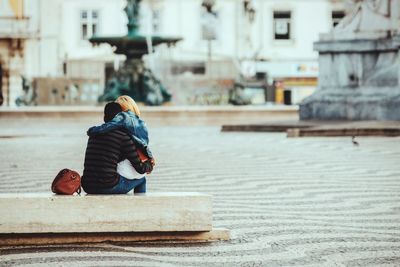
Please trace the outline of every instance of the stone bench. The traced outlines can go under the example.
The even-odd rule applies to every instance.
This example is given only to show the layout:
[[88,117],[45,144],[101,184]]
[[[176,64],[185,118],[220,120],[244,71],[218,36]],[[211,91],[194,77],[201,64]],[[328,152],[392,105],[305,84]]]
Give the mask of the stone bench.
[[212,229],[212,198],[208,195],[197,193],[148,193],[144,194],[67,196],[53,195],[49,193],[24,193],[22,194],[0,194],[0,244],[53,243],[88,242],[101,242],[106,240],[125,241],[160,240],[214,240],[229,239],[229,231],[225,229]]

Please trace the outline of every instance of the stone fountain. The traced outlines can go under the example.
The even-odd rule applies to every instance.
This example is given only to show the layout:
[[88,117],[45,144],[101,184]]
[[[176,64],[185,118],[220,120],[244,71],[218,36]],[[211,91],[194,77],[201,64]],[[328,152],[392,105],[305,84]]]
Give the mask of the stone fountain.
[[[126,56],[126,60],[121,68],[113,74],[111,78],[107,81],[104,93],[99,99],[99,101],[112,101],[121,95],[128,95],[139,102],[143,102],[148,105],[159,105],[170,100],[171,95],[159,80],[154,75],[151,70],[145,67],[142,57],[149,52],[148,46],[149,42],[149,37],[138,34],[139,22],[139,10],[141,0],[127,0],[127,4],[124,10],[128,18],[128,35],[119,37],[111,37],[95,36],[89,39],[91,43],[96,44],[107,43],[114,47],[116,54],[122,54]],[[182,39],[177,37],[172,37],[150,36],[152,46],[156,46],[165,43],[169,45],[173,45]]]
[[399,83],[400,69],[399,54],[400,44],[400,0],[353,0],[353,9],[334,29],[330,34],[321,35],[320,40],[314,44],[314,49],[319,52],[319,84],[315,93],[303,101],[300,106],[300,119],[305,120],[315,119],[320,120],[400,120],[400,88]]

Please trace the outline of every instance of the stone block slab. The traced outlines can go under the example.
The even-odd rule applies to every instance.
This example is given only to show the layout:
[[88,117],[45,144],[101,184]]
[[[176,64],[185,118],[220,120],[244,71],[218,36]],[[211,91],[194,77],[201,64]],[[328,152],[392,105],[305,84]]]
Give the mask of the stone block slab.
[[152,193],[133,195],[99,195],[67,196],[53,195],[49,193],[26,193],[22,194],[0,194],[0,234],[15,233],[74,233],[107,232],[145,232],[212,231],[212,199],[210,195],[198,193]]

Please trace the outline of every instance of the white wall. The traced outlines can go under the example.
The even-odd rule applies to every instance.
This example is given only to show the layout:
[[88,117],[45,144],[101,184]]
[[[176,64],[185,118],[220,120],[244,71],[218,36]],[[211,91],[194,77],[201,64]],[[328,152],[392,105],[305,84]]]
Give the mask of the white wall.
[[[202,40],[201,33],[201,8],[201,0],[164,0],[160,6],[162,17],[162,25],[160,33],[166,36],[178,36],[184,39],[177,44],[176,48],[172,52],[174,60],[184,60],[203,61],[207,60],[208,48],[207,41]],[[222,58],[231,58],[235,51],[235,1],[229,0],[218,0],[215,9],[220,17],[219,40],[212,43],[213,57]],[[143,9],[149,9],[148,2],[143,3]]]
[[41,76],[56,76],[60,74],[62,70],[62,66],[59,61],[60,45],[60,32],[62,31],[60,18],[62,18],[61,0],[52,1],[46,0],[42,0],[40,6],[40,15],[39,22],[40,20],[39,39],[40,44],[39,47],[39,59],[41,67]]
[[83,1],[75,0],[64,0],[62,4],[63,15],[62,20],[61,42],[64,46],[63,49],[63,57],[70,59],[97,58],[111,55],[112,51],[108,45],[102,45],[93,47],[89,41],[81,39],[80,16],[80,12],[83,10],[99,10],[99,35],[106,36],[124,36],[127,32],[126,26],[127,20],[124,11],[125,1],[121,0],[87,0]]
[[[262,34],[258,34],[257,30],[253,31],[253,35],[256,42],[262,44],[262,51],[261,56],[266,59],[276,60],[281,59],[288,59],[292,60],[305,59],[316,59],[318,55],[313,50],[313,42],[317,41],[319,33],[329,31],[331,24],[331,15],[329,12],[329,2],[323,0],[319,1],[305,0],[277,0],[267,1],[257,0],[258,6],[261,6],[262,14],[258,13],[258,24],[262,23],[262,25],[256,25],[254,29],[261,28]],[[292,15],[291,24],[292,40],[274,40],[273,31],[273,11],[291,11]]]

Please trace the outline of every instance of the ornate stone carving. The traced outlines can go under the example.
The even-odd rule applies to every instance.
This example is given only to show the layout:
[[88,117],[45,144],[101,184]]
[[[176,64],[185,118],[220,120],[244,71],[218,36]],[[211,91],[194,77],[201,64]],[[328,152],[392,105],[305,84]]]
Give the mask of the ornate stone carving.
[[366,39],[383,38],[389,35],[393,35],[399,31],[400,21],[400,1],[396,0],[349,0],[354,5],[351,11],[334,29],[329,35],[322,35],[322,39],[328,40],[329,39]]

